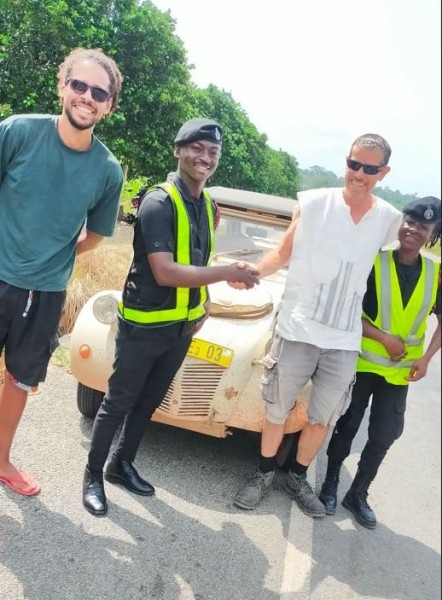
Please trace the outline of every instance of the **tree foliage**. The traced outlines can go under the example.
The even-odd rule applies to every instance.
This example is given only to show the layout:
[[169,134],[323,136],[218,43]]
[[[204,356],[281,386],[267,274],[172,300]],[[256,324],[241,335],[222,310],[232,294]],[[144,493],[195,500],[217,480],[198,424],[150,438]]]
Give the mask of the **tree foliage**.
[[326,187],[341,187],[344,183],[343,177],[338,177],[334,172],[326,170],[322,167],[316,165],[306,169],[302,169],[299,171],[300,179],[300,190],[315,189]]
[[378,187],[374,189],[374,193],[380,197],[394,205],[396,208],[401,209],[407,204],[413,200],[417,199],[418,197],[417,193],[411,194],[403,194],[398,190],[393,190],[387,186],[385,187]]
[[279,195],[294,197],[297,190],[297,165],[296,160],[285,152],[274,150],[268,146],[266,135],[259,132],[250,120],[247,114],[228,92],[223,91],[213,85],[209,85],[205,90],[195,90],[194,99],[194,114],[216,119],[222,125],[224,134],[223,143],[223,153],[220,165],[211,183]]
[[191,91],[190,76],[183,44],[174,33],[174,24],[169,14],[160,12],[149,0],[141,3],[134,0],[1,0],[6,9],[0,11],[0,71],[2,75],[0,86],[0,105],[7,102],[15,113],[30,112],[55,112],[59,110],[55,83],[58,66],[69,52],[75,47],[98,47],[115,59],[125,77],[119,110],[97,127],[97,132],[135,176],[147,172],[153,179],[162,178],[170,158],[170,143],[165,145],[164,140],[171,140],[175,131],[188,114]]
[[[185,120],[193,116],[208,116],[220,121],[224,131],[223,153],[220,166],[211,183],[293,197],[298,189],[343,186],[343,178],[317,165],[300,171],[295,158],[284,151],[272,149],[268,144],[266,135],[259,132],[246,113],[230,94],[211,85],[201,90],[191,83],[185,48],[175,33],[175,24],[169,12],[163,13],[147,0],[5,0],[0,0],[0,120],[14,113],[55,113],[60,110],[56,84],[58,66],[69,52],[76,47],[100,48],[115,59],[125,77],[119,110],[97,126],[97,133],[122,162],[131,178],[146,177],[151,183],[162,179],[176,166],[172,151],[174,135]],[[399,208],[418,196],[394,191],[387,187],[375,188],[376,193]]]

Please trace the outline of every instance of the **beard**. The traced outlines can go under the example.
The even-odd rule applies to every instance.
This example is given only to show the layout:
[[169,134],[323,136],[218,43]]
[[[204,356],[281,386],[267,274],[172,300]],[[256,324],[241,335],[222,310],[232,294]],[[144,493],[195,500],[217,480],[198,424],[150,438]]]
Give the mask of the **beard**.
[[80,131],[84,131],[93,128],[95,124],[95,120],[92,116],[90,122],[85,122],[77,120],[73,114],[70,108],[65,107],[65,113],[68,120],[71,125],[76,129]]

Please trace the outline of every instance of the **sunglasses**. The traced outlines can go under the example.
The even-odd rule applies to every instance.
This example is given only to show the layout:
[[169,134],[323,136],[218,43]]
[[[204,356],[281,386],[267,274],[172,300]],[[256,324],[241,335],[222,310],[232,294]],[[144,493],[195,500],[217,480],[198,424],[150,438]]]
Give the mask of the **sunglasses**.
[[68,83],[73,92],[79,95],[85,94],[87,90],[90,90],[92,99],[97,102],[101,103],[105,102],[110,98],[111,94],[107,91],[99,87],[95,86],[91,86],[85,82],[81,80],[72,78],[68,78],[66,83]]
[[357,172],[362,167],[364,173],[368,175],[375,175],[379,173],[383,169],[385,165],[378,166],[374,165],[364,164],[354,160],[347,158],[346,161],[347,167],[353,171]]

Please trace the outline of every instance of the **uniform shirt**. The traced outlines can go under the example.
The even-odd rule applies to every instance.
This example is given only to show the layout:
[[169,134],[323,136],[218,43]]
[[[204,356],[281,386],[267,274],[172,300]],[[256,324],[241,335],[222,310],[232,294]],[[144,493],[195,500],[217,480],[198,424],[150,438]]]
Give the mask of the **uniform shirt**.
[[[146,254],[161,252],[175,253],[176,238],[175,223],[175,212],[172,202],[164,190],[160,188],[150,191],[142,203],[139,210],[138,217],[143,244],[141,250]],[[205,205],[206,199],[202,196],[198,199],[192,197],[179,176],[175,173],[170,182],[177,187],[185,203],[190,222],[192,242],[194,257],[194,266],[205,266],[209,248],[209,241]]]
[[[158,188],[148,192],[141,202],[136,219],[133,244],[134,256],[123,294],[125,306],[142,309],[147,308],[151,310],[160,309],[170,301],[171,288],[166,286],[158,286],[146,255],[159,252],[171,253],[175,255],[176,245],[175,211],[172,200],[163,189]],[[192,264],[196,266],[206,266],[208,261],[210,252],[209,241],[209,232],[205,205],[206,201],[203,195],[198,199],[191,197],[182,179],[175,173],[168,181],[177,187],[184,201],[190,223],[192,247]],[[190,295],[190,307],[197,305],[198,289],[192,289]],[[216,215],[216,205],[212,202],[214,219]],[[167,325],[167,323],[147,325],[150,327]]]
[[8,118],[0,123],[0,280],[20,288],[47,292],[64,290],[71,274],[75,258],[77,240],[85,223],[91,232],[104,236],[112,235],[116,222],[123,176],[119,163],[109,150],[93,135],[90,148],[85,151],[76,151],[64,145],[57,131],[57,117],[49,115],[20,115]]
[[[419,279],[422,269],[422,259],[419,255],[419,259],[414,265],[409,265],[401,264],[398,260],[397,252],[393,252],[393,260],[394,258],[404,309],[409,301]],[[363,301],[363,308],[364,312],[370,319],[375,320],[378,313],[378,305],[376,291],[375,273],[373,268],[367,280],[367,289]],[[441,281],[439,278],[439,286],[437,294],[435,306],[433,312],[437,315],[441,315]]]

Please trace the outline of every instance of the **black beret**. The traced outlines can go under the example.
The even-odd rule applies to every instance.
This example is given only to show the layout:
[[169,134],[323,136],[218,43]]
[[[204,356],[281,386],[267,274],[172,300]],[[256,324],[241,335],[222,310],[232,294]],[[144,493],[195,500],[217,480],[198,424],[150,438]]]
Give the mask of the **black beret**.
[[182,125],[174,141],[175,144],[182,145],[195,141],[202,140],[206,140],[218,144],[222,144],[222,128],[216,121],[204,118],[195,118],[189,120]]
[[417,221],[430,224],[439,222],[441,219],[441,200],[431,196],[416,199],[408,203],[403,209],[403,213],[412,217]]

